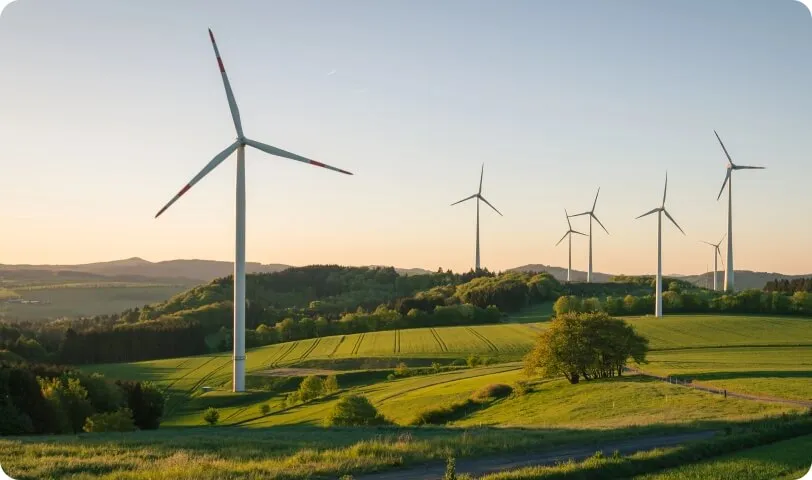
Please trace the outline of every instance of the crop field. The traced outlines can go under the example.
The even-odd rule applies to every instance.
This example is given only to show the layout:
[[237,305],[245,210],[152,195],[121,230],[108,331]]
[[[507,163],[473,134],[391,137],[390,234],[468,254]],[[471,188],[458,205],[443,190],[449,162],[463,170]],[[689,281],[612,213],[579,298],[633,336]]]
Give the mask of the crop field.
[[808,435],[802,437],[778,442],[768,445],[754,448],[723,457],[654,474],[634,477],[634,480],[693,480],[726,479],[771,480],[795,480],[799,479],[809,472],[812,465],[812,436]]
[[[170,297],[185,290],[189,286],[179,285],[136,283],[67,283],[61,284],[41,285],[0,289],[0,318],[12,318],[24,320],[32,320],[62,317],[72,317],[119,313],[126,309],[165,300]],[[37,300],[40,304],[3,303],[6,299],[18,297],[27,300]]]

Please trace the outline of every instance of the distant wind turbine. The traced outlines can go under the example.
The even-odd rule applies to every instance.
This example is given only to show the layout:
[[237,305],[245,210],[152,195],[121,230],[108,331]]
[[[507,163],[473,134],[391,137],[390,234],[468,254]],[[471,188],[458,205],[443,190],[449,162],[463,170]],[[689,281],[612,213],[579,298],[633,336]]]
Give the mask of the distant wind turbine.
[[684,234],[686,234],[682,229],[665,209],[665,203],[667,191],[667,171],[666,174],[663,199],[661,207],[656,208],[637,217],[638,219],[654,213],[658,213],[658,260],[655,292],[656,296],[655,309],[655,317],[663,317],[662,298],[662,214],[664,213],[673,224]]
[[223,82],[227,98],[237,135],[236,141],[219,153],[170,200],[155,216],[156,219],[193,186],[214,169],[235,151],[237,152],[236,197],[236,233],[234,270],[233,371],[233,391],[240,392],[245,391],[245,311],[246,307],[245,292],[245,219],[246,212],[245,197],[245,149],[246,145],[270,154],[351,175],[351,173],[247,138],[244,136],[237,104],[211,29],[209,29],[209,34]]
[[716,201],[719,200],[726,185],[728,186],[728,212],[727,235],[727,264],[725,268],[724,291],[730,291],[734,290],[733,242],[732,221],[732,171],[744,169],[763,169],[766,167],[735,165],[717,132],[714,129],[714,133],[722,148],[729,162],[727,166],[725,178]]
[[572,252],[572,234],[576,234],[586,236],[586,235],[580,232],[573,230],[570,222],[570,218],[565,208],[565,213],[568,225],[568,230],[555,246],[558,246],[565,238],[569,237],[569,247],[567,275],[567,282],[571,282],[571,274]]
[[484,162],[481,169],[481,174],[478,192],[457,202],[452,203],[451,206],[476,198],[477,199],[476,216],[476,248],[475,271],[480,271],[480,239],[479,216],[479,200],[483,201],[501,216],[503,216],[499,211],[482,196],[482,185],[484,173]]
[[[718,290],[717,285],[718,259],[722,259],[722,255],[720,250],[720,246],[726,235],[724,235],[720,241],[715,244],[709,242],[703,241],[699,241],[713,247],[714,262],[713,281],[713,290],[716,291]],[[724,267],[724,260],[723,265]]]
[[573,217],[588,215],[590,216],[589,224],[589,255],[587,277],[587,282],[592,283],[592,273],[593,269],[592,240],[593,236],[592,231],[592,220],[596,220],[608,235],[609,233],[594,213],[600,189],[599,187],[596,194],[592,209],[588,211],[570,216]]

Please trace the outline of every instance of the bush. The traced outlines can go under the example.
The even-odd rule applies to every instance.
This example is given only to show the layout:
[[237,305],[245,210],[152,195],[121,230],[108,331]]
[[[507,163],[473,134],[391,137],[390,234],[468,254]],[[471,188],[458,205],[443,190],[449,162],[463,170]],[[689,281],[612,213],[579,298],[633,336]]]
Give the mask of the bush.
[[366,426],[385,425],[390,423],[377,410],[366,397],[358,395],[348,395],[340,399],[335,405],[333,409],[324,420],[325,426]]
[[209,407],[204,413],[203,417],[204,421],[210,425],[216,425],[219,420],[220,415],[218,410],[213,407]]
[[128,408],[124,407],[114,412],[99,413],[92,415],[86,419],[83,429],[86,432],[128,432],[136,430],[133,418],[132,411]]
[[338,391],[340,387],[337,379],[336,375],[330,375],[325,379],[323,386],[325,394],[330,394]]
[[532,391],[530,386],[528,382],[520,380],[515,382],[512,386],[513,392],[512,390],[512,395],[515,397],[523,396]]
[[260,414],[263,416],[265,416],[269,414],[270,410],[270,408],[268,404],[263,404],[261,405],[260,406]]
[[399,377],[408,376],[409,370],[409,368],[404,362],[400,362],[396,367],[394,371],[394,375]]
[[299,398],[303,403],[319,397],[324,394],[324,383],[320,376],[311,375],[305,378],[300,385],[299,390]]
[[471,354],[467,357],[466,362],[469,367],[475,367],[480,365],[482,361],[481,360],[480,356],[477,354]]
[[489,384],[484,386],[477,390],[472,394],[471,398],[475,400],[482,400],[494,398],[504,398],[510,395],[513,391],[513,389],[509,384]]

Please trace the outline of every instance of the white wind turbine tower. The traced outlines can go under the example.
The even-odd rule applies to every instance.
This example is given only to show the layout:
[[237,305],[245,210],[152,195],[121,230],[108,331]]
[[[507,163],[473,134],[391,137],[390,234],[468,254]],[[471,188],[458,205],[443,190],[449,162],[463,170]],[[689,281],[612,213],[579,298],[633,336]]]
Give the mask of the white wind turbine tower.
[[555,246],[558,246],[565,238],[569,237],[568,269],[567,270],[567,282],[571,282],[571,278],[572,246],[572,234],[576,234],[586,236],[586,235],[580,232],[573,230],[570,222],[570,218],[565,208],[565,213],[568,224],[568,230]]
[[477,199],[476,216],[476,248],[475,267],[475,271],[480,271],[480,239],[479,216],[479,200],[483,201],[501,216],[503,216],[499,211],[482,196],[482,184],[484,173],[484,163],[482,164],[479,188],[477,193],[451,204],[451,206],[476,198]]
[[235,151],[237,152],[236,195],[236,233],[234,270],[233,363],[233,392],[241,392],[245,390],[245,310],[246,306],[245,293],[245,217],[246,213],[245,198],[245,147],[250,146],[269,154],[301,162],[351,175],[351,173],[244,137],[238,108],[211,29],[209,29],[209,34],[222,78],[227,98],[237,135],[236,140],[217,155],[172,198],[154,217],[157,218],[193,186],[214,169]]
[[722,148],[729,162],[727,166],[726,176],[717,198],[719,200],[726,184],[728,187],[728,212],[727,235],[727,264],[725,268],[724,291],[732,291],[734,288],[733,242],[732,239],[733,235],[732,228],[732,171],[744,169],[763,169],[766,167],[750,166],[743,166],[734,164],[731,157],[726,149],[717,132],[714,129],[714,133]]
[[637,219],[654,213],[658,213],[658,261],[655,292],[656,296],[655,307],[655,317],[662,317],[663,313],[662,302],[662,214],[664,213],[673,224],[684,234],[686,234],[682,229],[670,215],[665,208],[665,203],[667,191],[667,171],[666,173],[665,186],[664,190],[663,201],[661,207],[656,208],[637,217]]
[[[721,242],[724,240],[725,236],[723,236],[718,243],[714,244],[706,241],[700,241],[713,247],[714,260],[713,283],[713,290],[716,291],[718,290],[717,285],[718,259],[722,259],[722,255],[720,249]],[[723,265],[724,267],[724,260]]]
[[589,223],[589,255],[587,277],[587,282],[590,283],[592,282],[592,273],[593,269],[592,254],[592,240],[593,236],[592,231],[592,221],[593,219],[598,222],[601,227],[608,234],[610,233],[605,228],[598,218],[595,216],[594,212],[600,190],[600,187],[599,187],[596,194],[592,209],[588,211],[570,216],[575,217],[585,215],[589,215],[590,218]]

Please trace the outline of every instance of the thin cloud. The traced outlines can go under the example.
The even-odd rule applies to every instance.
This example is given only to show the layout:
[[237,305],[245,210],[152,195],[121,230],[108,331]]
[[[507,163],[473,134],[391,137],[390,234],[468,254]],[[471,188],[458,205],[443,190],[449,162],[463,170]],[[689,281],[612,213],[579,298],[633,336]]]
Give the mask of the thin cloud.
[[333,74],[337,73],[337,70],[336,69],[332,69],[326,76],[330,76],[335,75]]

